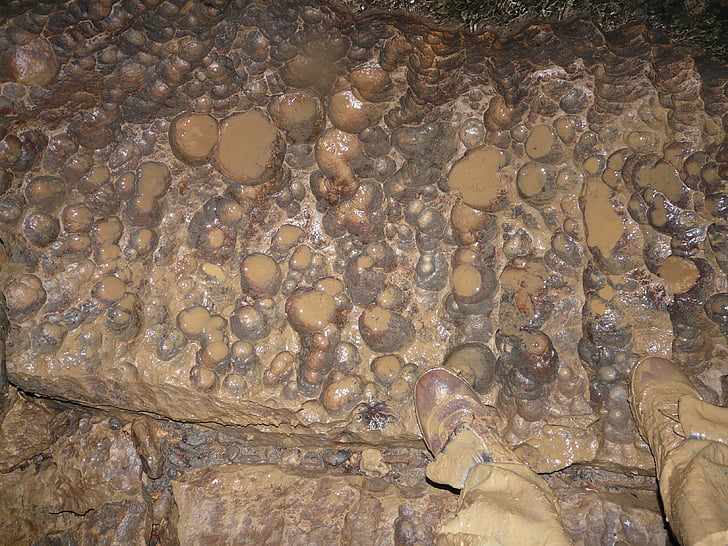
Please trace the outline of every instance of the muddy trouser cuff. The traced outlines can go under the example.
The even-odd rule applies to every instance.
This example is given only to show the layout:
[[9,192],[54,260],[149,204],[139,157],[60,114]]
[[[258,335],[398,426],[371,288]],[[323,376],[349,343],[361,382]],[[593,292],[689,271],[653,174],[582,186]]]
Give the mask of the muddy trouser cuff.
[[[436,483],[447,484],[461,489],[457,515],[438,530],[437,544],[488,545],[505,544],[542,545],[567,545],[571,543],[562,526],[558,505],[552,491],[543,479],[524,464],[516,461],[511,451],[494,445],[492,441],[486,443],[481,437],[466,429],[453,436],[443,450],[427,468],[427,476]],[[509,459],[505,462],[491,462],[502,457]]]
[[666,455],[658,481],[667,519],[675,535],[683,545],[728,545],[728,445],[718,442],[703,440],[689,440]]
[[523,464],[517,463],[484,463],[472,468],[462,489],[456,516],[437,531],[436,540],[437,545],[453,545],[457,544],[472,545],[567,545],[571,543],[562,525],[558,505],[552,491],[543,479]]
[[470,469],[479,464],[492,462],[507,463],[520,463],[519,459],[507,445],[492,430],[486,433],[478,432],[465,422],[457,427],[433,462],[427,468],[426,473],[429,479],[436,483],[449,485],[457,489],[462,489],[468,476]]

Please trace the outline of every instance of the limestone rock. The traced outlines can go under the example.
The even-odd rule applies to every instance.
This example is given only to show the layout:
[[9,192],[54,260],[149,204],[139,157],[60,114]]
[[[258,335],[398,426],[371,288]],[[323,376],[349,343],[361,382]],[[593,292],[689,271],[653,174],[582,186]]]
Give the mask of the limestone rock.
[[238,543],[255,544],[393,544],[398,540],[397,533],[402,526],[401,518],[417,519],[418,527],[430,542],[434,530],[453,509],[456,497],[447,492],[427,487],[424,483],[417,487],[404,488],[380,480],[354,475],[335,475],[300,469],[290,470],[271,465],[231,465],[196,470],[173,482],[173,491],[179,511],[178,536],[182,544]]

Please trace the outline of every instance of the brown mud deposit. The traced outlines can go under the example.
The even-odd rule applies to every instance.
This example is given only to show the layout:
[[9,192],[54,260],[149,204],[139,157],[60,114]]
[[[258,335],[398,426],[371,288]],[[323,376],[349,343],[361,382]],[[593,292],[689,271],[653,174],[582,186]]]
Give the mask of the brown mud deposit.
[[[567,529],[577,543],[608,536],[633,543],[664,543],[664,524],[655,500],[654,461],[633,421],[627,399],[627,377],[638,359],[651,354],[676,360],[709,403],[725,402],[728,265],[728,66],[680,52],[662,34],[640,25],[604,34],[590,20],[528,26],[512,36],[437,29],[402,15],[355,15],[338,4],[215,0],[124,2],[12,3],[0,25],[0,287],[7,307],[0,314],[6,366],[0,368],[3,506],[0,541],[74,540],[118,531],[118,543],[222,541],[228,531],[244,541],[323,542],[426,542],[455,509],[455,497],[424,485],[427,456],[414,415],[411,389],[422,372],[439,364],[454,368],[505,416],[503,441],[555,488]],[[280,487],[265,493],[256,483],[261,476]],[[193,515],[202,521],[193,529],[184,523]]]

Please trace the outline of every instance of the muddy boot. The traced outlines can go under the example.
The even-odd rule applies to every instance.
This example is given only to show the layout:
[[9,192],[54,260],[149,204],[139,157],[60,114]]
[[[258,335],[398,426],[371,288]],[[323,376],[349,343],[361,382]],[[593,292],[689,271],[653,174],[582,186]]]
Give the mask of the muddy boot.
[[570,541],[561,523],[558,505],[552,492],[544,480],[519,460],[500,437],[497,427],[500,417],[496,409],[484,405],[469,385],[447,369],[435,368],[424,373],[415,385],[414,396],[417,417],[426,445],[437,458],[427,467],[427,476],[434,482],[461,489],[457,515],[436,532],[436,545],[485,545],[508,544],[531,545],[569,545]]
[[501,419],[496,409],[483,404],[475,391],[460,377],[444,368],[434,368],[424,373],[418,380],[414,389],[414,397],[416,414],[426,445],[437,459],[427,467],[427,476],[435,483],[446,484],[461,489],[472,466],[486,462],[520,462],[500,437],[497,424]]
[[658,482],[666,517],[681,544],[697,545],[728,544],[728,446],[724,443],[728,437],[728,409],[716,407],[703,401],[687,375],[672,361],[655,357],[649,357],[640,362],[633,370],[630,382],[630,401],[633,414],[641,434],[649,445],[655,458]]
[[644,359],[633,369],[630,380],[630,403],[634,418],[641,435],[649,445],[655,459],[658,478],[660,478],[667,454],[685,442],[686,436],[679,421],[679,400],[684,397],[700,400],[700,395],[686,374],[670,360],[657,357],[649,357]]

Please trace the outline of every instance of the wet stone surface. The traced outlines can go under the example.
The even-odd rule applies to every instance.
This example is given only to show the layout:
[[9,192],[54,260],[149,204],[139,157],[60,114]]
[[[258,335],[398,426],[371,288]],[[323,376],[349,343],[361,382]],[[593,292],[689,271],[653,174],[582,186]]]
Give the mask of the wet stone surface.
[[[152,544],[234,543],[319,543],[432,544],[437,527],[454,515],[458,497],[454,492],[434,487],[425,480],[425,468],[431,457],[423,447],[362,444],[344,430],[314,440],[238,427],[208,427],[138,417],[135,413],[109,413],[65,403],[38,403],[14,391],[10,395],[11,408],[0,427],[1,439],[11,445],[26,446],[23,454],[1,453],[0,498],[6,508],[0,518],[0,540],[10,543],[47,543],[60,540],[69,543]],[[653,478],[645,475],[627,475],[586,467],[574,466],[547,476],[558,497],[568,531],[578,544],[597,538],[640,538],[642,544],[665,544],[666,534]],[[371,408],[360,418],[385,420],[381,411]]]
[[[354,15],[339,5],[218,0],[211,2],[154,2],[11,3],[0,27],[0,283],[9,321],[0,320],[8,382],[27,394],[130,414],[123,450],[150,481],[175,479],[187,450],[167,452],[147,418],[245,428],[307,444],[340,439],[370,448],[423,450],[412,404],[412,386],[421,372],[443,363],[468,379],[484,399],[502,411],[504,438],[538,472],[555,472],[577,463],[616,472],[654,473],[653,460],[628,410],[626,378],[637,361],[648,354],[672,358],[682,366],[709,403],[725,402],[725,337],[728,333],[728,139],[728,67],[677,49],[661,34],[640,24],[606,34],[588,20],[528,26],[510,37],[441,30],[409,17]],[[3,448],[1,471],[20,481],[21,466],[62,441],[19,426],[18,415],[37,412],[36,427],[56,428],[59,409],[20,395],[7,394],[4,435],[29,438]],[[134,513],[142,530],[174,536],[174,516],[158,518],[138,509],[139,494],[94,500],[94,510]],[[325,462],[310,471],[275,471],[286,487],[328,479]],[[367,479],[377,480],[391,462],[367,452]],[[224,456],[201,455],[200,467],[245,456],[241,445]],[[276,464],[269,453],[254,461],[239,460],[241,476],[251,474],[249,463]],[[337,477],[335,487],[367,490],[371,484]],[[69,493],[80,515],[91,502]],[[610,519],[611,507],[593,517]],[[1,370],[0,389],[9,393]]]

